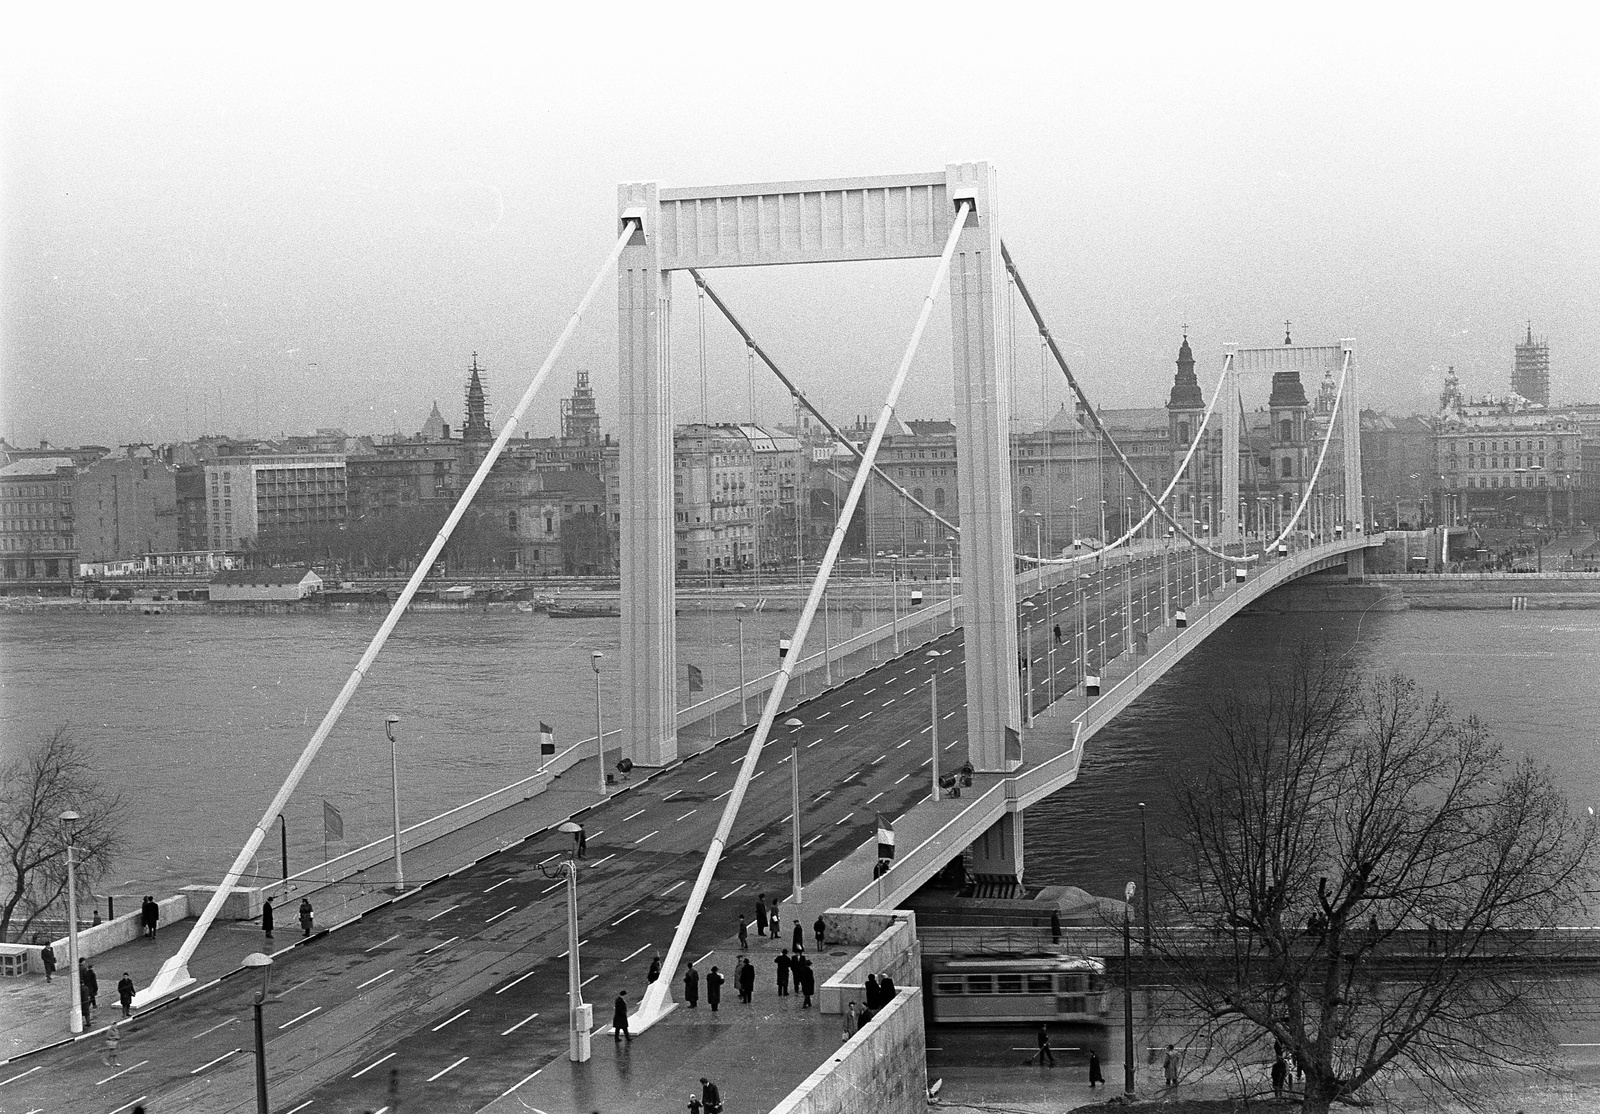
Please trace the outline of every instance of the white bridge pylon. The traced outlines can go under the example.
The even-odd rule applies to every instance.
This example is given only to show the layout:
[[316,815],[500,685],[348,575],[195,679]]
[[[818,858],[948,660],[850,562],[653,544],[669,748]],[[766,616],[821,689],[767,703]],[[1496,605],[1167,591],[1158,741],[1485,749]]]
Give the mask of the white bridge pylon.
[[678,756],[675,720],[675,561],[672,412],[670,396],[671,271],[725,267],[940,257],[960,202],[973,208],[958,237],[949,273],[956,401],[958,492],[964,574],[968,758],[978,770],[1009,770],[1005,735],[1020,730],[1009,430],[1011,401],[1005,375],[1007,332],[1001,321],[1003,281],[995,172],[987,162],[952,164],[935,173],[709,187],[665,188],[652,181],[619,186],[618,232],[631,222],[637,229],[618,262],[620,436],[623,745],[628,758],[642,766],[664,766]]

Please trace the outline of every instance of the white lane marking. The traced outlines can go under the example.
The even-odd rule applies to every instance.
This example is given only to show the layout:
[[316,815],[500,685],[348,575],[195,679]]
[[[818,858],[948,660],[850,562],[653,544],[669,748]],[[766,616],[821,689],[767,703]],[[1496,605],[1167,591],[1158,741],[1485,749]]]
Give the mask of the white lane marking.
[[692,809],[674,820],[675,823],[683,820],[697,812],[697,809]]
[[865,803],[869,805],[884,795],[884,792],[879,792],[872,797],[868,799]]
[[855,702],[854,697],[850,700],[845,701],[840,705],[841,709],[849,706]]
[[954,672],[956,667],[954,666],[950,666],[941,671],[942,672],[947,673]]
[[459,940],[460,936],[454,936],[424,951],[423,955],[431,954],[436,951],[441,949]]
[[617,920],[612,922],[611,923],[611,927],[616,927],[641,911],[638,909],[634,909]]
[[622,822],[625,823],[638,816],[643,814],[645,810],[641,809],[624,818]]
[[743,762],[745,756],[741,755],[729,763],[730,767],[735,767]]
[[619,961],[619,963],[626,963],[636,957],[651,945],[645,944]]
[[900,749],[909,744],[914,739],[908,738],[908,739],[897,745],[895,749]]
[[920,765],[922,767],[926,767],[931,764],[932,759],[925,759]]
[[893,784],[897,785],[904,781],[908,779],[912,775],[906,774],[896,780]]
[[722,900],[725,900],[746,887],[748,883],[742,883],[723,896]]
[[[848,727],[848,725],[842,725],[834,729],[835,734],[845,731]],[[813,746],[817,744],[811,744]]]
[[661,896],[666,896],[668,895],[678,888],[686,884],[687,880],[686,878],[675,883],[662,892]]
[[150,1062],[147,1058],[129,1066],[114,1074],[96,1082],[96,1087],[104,1084]]
[[434,1075],[429,1077],[426,1081],[431,1083],[435,1081],[456,1068],[466,1061],[469,1057],[463,1056],[447,1067]]
[[[144,1102],[150,1096],[146,1095],[138,1098],[108,1113],[110,1114],[118,1114]],[[30,1111],[29,1114],[35,1114]]]
[[925,734],[931,732],[931,725],[921,727],[919,734]]
[[838,826],[848,821],[853,817],[854,813],[848,813],[835,822],[834,826]]
[[863,695],[871,695],[877,691],[877,685],[872,688],[868,689],[864,691]]
[[708,952],[697,960],[695,962],[699,964],[703,963],[713,955],[716,954],[714,949]]
[[822,838],[821,834],[820,834],[802,844],[802,848],[808,847]]
[[864,712],[856,718],[858,721],[863,720],[872,714],[872,709]]
[[501,994],[510,989],[522,981],[532,976],[535,972],[530,970],[494,992],[496,995]]
[[597,867],[615,856],[614,852],[591,864],[592,867]]
[[947,719],[952,718],[956,713],[955,711],[951,711],[940,718]]
[[305,1109],[314,1103],[315,1100],[306,1100],[306,1101],[290,1109],[286,1114],[294,1114]]
[[785,858],[779,860],[771,866],[767,868],[764,872],[770,872],[779,868],[787,864],[789,860],[786,856]]
[[358,985],[357,990],[364,989],[369,986],[394,973],[392,968]]
[[954,740],[949,743],[943,748],[947,750],[955,747],[960,740]]
[[541,891],[541,896],[546,895],[557,889],[563,888],[566,885],[565,881],[560,881]]
[[697,778],[697,783],[702,782],[718,775],[714,771],[698,779]]
[[764,776],[767,771],[759,771],[751,777],[751,781],[755,780],[762,776]]
[[713,803],[721,800],[726,797],[730,795],[731,789],[719,795],[713,799]]
[[[832,793],[832,790],[826,790],[812,799],[815,801],[820,801]],[[856,774],[851,776],[857,776]]]
[[815,718],[820,720],[821,718],[825,718],[833,713],[830,711],[825,711],[818,714]]
[[517,906],[512,906],[486,919],[486,923],[492,923],[496,920],[507,915],[516,910]]
[[897,698],[891,697],[880,704],[880,709],[892,704],[896,701]]
[[562,853],[560,851],[547,856],[538,863],[537,866],[542,866],[555,859],[561,857]]
[[318,1006],[278,1026],[280,1031],[289,1027],[296,1023],[321,1011],[322,1007]]
[[459,904],[453,905],[425,919],[430,922],[437,919],[454,910],[460,908]]
[[682,789],[677,789],[666,795],[660,800],[664,803],[681,793]]
[[198,1074],[206,1069],[232,1057],[242,1052],[242,1049],[234,1049],[206,1063],[195,1069],[192,1069],[189,1074],[194,1075]]
[[740,845],[741,848],[755,843],[764,838],[764,831],[756,831],[745,843]]
[[[500,1035],[508,1035],[540,1015],[536,1012],[516,1023],[506,1030],[502,1031]],[[532,1076],[527,1077],[531,1080]],[[523,1082],[528,1081],[524,1078]],[[518,1086],[522,1085],[519,1082]]]
[[492,892],[492,891],[513,881],[513,878],[507,878],[493,885],[482,891],[484,893]]
[[399,934],[397,933],[374,945],[365,949],[364,952],[370,952],[387,944],[399,938]]
[[[815,747],[825,740],[819,739],[807,744],[807,750]],[[835,729],[834,733],[836,734],[846,728],[842,727]]]
[[[231,1018],[200,1032],[191,1037],[191,1041],[232,1024],[238,1023],[239,1018]],[[0,1082],[1,1087],[10,1080]],[[36,1068],[30,1070],[39,1070]]]
[[394,1057],[398,1053],[390,1052],[367,1066],[354,1073],[351,1078],[358,1078]]
[[303,986],[312,981],[313,976],[302,980],[294,985],[283,990],[278,996],[280,999],[284,996]]
[[596,980],[599,976],[598,974],[591,976],[580,983],[580,989],[587,986],[590,983]]
[[503,1098],[511,1094],[527,1082],[538,1075],[543,1069],[536,1070],[521,1080],[511,1088],[501,1094],[499,1097]]
[[463,1010],[430,1029],[433,1032],[437,1032],[469,1013],[472,1012],[470,1008]]
[[650,838],[659,833],[659,829],[651,832],[635,841],[635,845],[641,844]]
[[17,1075],[11,1077],[0,1082],[0,1087],[8,1084],[42,1069],[44,1065],[40,1064]]
[[870,765],[875,765],[884,762],[887,758],[887,753],[879,756],[870,763]]

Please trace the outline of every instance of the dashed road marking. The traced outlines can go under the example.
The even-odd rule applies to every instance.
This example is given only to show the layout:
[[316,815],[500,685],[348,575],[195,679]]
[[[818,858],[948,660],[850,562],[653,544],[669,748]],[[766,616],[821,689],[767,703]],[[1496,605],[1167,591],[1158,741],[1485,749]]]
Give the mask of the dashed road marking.
[[649,948],[650,944],[646,944],[637,949],[633,952],[619,960],[619,964],[628,962]]
[[399,938],[399,934],[397,933],[374,945],[365,949],[364,952],[371,952]]
[[241,1053],[244,1050],[236,1048],[206,1063],[195,1069],[192,1069],[189,1074],[196,1075],[217,1064]]
[[643,814],[647,810],[640,809],[626,817],[624,817],[622,822],[625,823],[638,816]]
[[[501,1036],[508,1035],[539,1016],[539,1012],[534,1012],[500,1033]],[[533,1076],[529,1076],[521,1082],[525,1082]],[[510,1094],[509,1090],[506,1094]],[[519,1082],[518,1086],[522,1085]]]
[[351,1078],[358,1078],[396,1056],[396,1052],[390,1052],[367,1066],[354,1073]]
[[531,1073],[499,1096],[502,1098],[511,1094],[519,1088],[542,1072],[542,1067]]
[[298,1112],[304,1110],[308,1107],[313,1104],[315,1100],[306,1100],[306,1101],[290,1109],[286,1114],[298,1114]]
[[459,903],[456,905],[452,905],[441,911],[425,919],[429,922],[433,921],[460,907]]
[[380,974],[371,978],[366,981],[359,984],[357,988],[359,990],[363,989],[381,980],[394,973],[395,969],[391,968]]
[[431,1083],[437,1080],[457,1067],[466,1062],[469,1057],[463,1056],[441,1071],[429,1077],[426,1081]]
[[430,1030],[436,1033],[472,1011],[470,1008],[463,1010],[435,1026]]
[[[231,1018],[200,1032],[190,1038],[192,1041],[229,1025],[238,1023],[239,1018]],[[2,1086],[10,1080],[0,1082],[0,1086]],[[30,1070],[39,1070],[36,1068]]]
[[95,1086],[99,1086],[151,1062],[147,1059],[129,1066],[114,1074],[96,1082]]
[[481,891],[484,893],[492,892],[494,890],[510,883],[515,879],[511,878],[507,878]]
[[565,881],[561,881],[541,891],[541,896],[546,895],[565,886],[566,885]]
[[865,802],[867,805],[872,803],[884,795],[884,792],[879,792]]
[[530,971],[518,977],[494,992],[497,995],[501,994],[533,975],[536,971],[530,970]]
[[452,936],[452,937],[424,951],[423,955],[431,954],[459,940],[460,936]]
[[697,778],[697,782],[703,782],[711,778],[717,776],[715,771],[714,771],[698,779]]
[[659,834],[659,829],[647,834],[634,841],[635,845],[640,844],[653,837],[654,835]]
[[742,883],[723,896],[722,900],[725,900],[731,897],[738,892],[746,887],[749,883]]
[[516,910],[517,906],[512,906],[486,919],[486,923],[492,923],[496,920],[507,915]]
[[140,1096],[140,1097],[113,1110],[108,1114],[122,1114],[123,1111],[127,1111],[145,1101],[149,1096]]
[[662,892],[662,896],[666,896],[670,894],[675,890],[686,884],[687,880],[683,879],[675,883]]
[[697,809],[692,809],[675,819],[674,823],[680,822],[697,812]]
[[309,1017],[322,1010],[323,1007],[318,1006],[278,1026],[280,1031],[289,1027],[302,1020]]
[[36,1066],[4,1080],[0,1080],[0,1087],[8,1084],[42,1069],[44,1065],[36,1065]]
[[808,847],[822,838],[821,834],[820,834],[802,844],[802,848]]
[[717,801],[721,800],[731,794],[731,789],[724,792],[713,799],[713,804]]
[[592,867],[597,867],[612,858],[614,858],[616,853],[613,852],[591,864]]
[[897,785],[906,780],[912,775],[909,774],[904,774],[892,784]]
[[615,927],[618,926],[628,919],[640,912],[640,910],[636,908],[615,921],[611,922],[611,927]]

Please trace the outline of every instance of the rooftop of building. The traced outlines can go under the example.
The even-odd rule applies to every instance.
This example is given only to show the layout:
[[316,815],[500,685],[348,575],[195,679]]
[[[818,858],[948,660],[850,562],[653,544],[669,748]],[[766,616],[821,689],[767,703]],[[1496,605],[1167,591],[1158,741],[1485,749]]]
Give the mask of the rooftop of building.
[[0,467],[0,478],[10,479],[47,476],[52,477],[61,469],[74,469],[76,465],[72,457],[60,456],[36,456],[23,458]]
[[313,570],[305,567],[279,567],[275,568],[231,570],[218,571],[209,582],[214,585],[267,586],[300,584],[309,576],[316,576]]

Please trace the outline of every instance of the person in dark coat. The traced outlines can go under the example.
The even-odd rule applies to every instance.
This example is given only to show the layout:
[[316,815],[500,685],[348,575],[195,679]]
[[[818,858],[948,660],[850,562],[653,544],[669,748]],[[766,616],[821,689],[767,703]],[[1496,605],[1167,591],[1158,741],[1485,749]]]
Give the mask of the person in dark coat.
[[888,973],[883,973],[879,979],[880,1009],[890,1004],[897,993],[897,989]]
[[274,932],[274,913],[271,899],[266,899],[263,904],[261,919],[263,933],[266,940],[272,940]]
[[1276,1099],[1282,1099],[1288,1072],[1287,1064],[1280,1051],[1273,1063],[1271,1070],[1271,1078],[1274,1095]]
[[706,997],[711,1011],[716,1013],[720,1002],[721,988],[725,980],[714,964],[706,978]]
[[766,938],[768,927],[768,912],[764,892],[758,898],[755,916],[758,937]]
[[742,1000],[747,1004],[752,1003],[755,980],[755,973],[753,964],[747,960],[740,972],[739,980]]
[[620,1042],[625,1038],[631,1042],[625,993],[625,991],[619,991],[614,1002],[613,1017],[614,1040]]
[[700,985],[700,976],[691,961],[684,972],[684,992],[688,1008],[697,1008]]
[[1098,1084],[1104,1084],[1105,1080],[1101,1070],[1100,1062],[1096,1052],[1091,1050],[1089,1060],[1089,1086],[1092,1091]]
[[78,972],[81,1013],[85,1021],[89,1018],[93,1003],[90,987],[91,974],[85,966],[84,961],[80,960]]
[[647,983],[654,983],[659,978],[661,969],[661,957],[659,953],[655,953],[647,973]]
[[802,955],[799,960],[800,966],[798,973],[799,988],[803,996],[802,1008],[808,1010],[811,1006],[811,998],[814,991],[814,977],[812,967],[808,958]]
[[149,931],[149,935],[152,940],[156,938],[160,915],[159,905],[152,896],[147,898]]
[[780,929],[781,925],[781,918],[776,907],[771,912],[769,930],[770,938],[775,940],[780,939],[781,935]]
[[792,948],[797,952],[803,949],[804,939],[803,927],[797,916],[795,921],[792,933]]
[[821,915],[819,915],[813,925],[813,929],[817,947],[820,952],[825,946],[826,925]]
[[741,913],[738,917],[738,937],[741,950],[748,950],[748,926],[744,917]]
[[869,974],[865,982],[865,1004],[868,1009],[875,1011],[880,1008],[881,1004],[879,985],[875,974]]
[[84,980],[88,990],[90,1006],[97,1009],[98,981],[92,962],[88,961]]
[[132,1016],[132,1004],[135,993],[135,984],[126,970],[117,984],[118,995],[123,1017],[127,1018]]
[[1051,1046],[1047,1025],[1041,1022],[1037,1035],[1038,1051],[1035,1057],[1043,1067],[1046,1062],[1052,1067],[1055,1063]]
[[41,961],[44,967],[47,983],[53,981],[53,975],[58,966],[56,956],[51,945],[46,942],[41,952]]
[[704,1114],[722,1114],[722,1106],[719,1089],[716,1084],[710,1081],[705,1077],[701,1077],[702,1089],[702,1102],[704,1109]]
[[1053,943],[1059,944],[1061,939],[1062,931],[1062,926],[1058,910],[1052,910],[1050,920],[1050,925]]
[[790,960],[788,949],[783,949],[782,953],[775,959],[777,992],[779,996],[788,996],[789,990],[790,968]]
[[313,909],[309,899],[303,898],[298,908],[298,919],[303,932],[303,937],[310,937],[313,923]]

